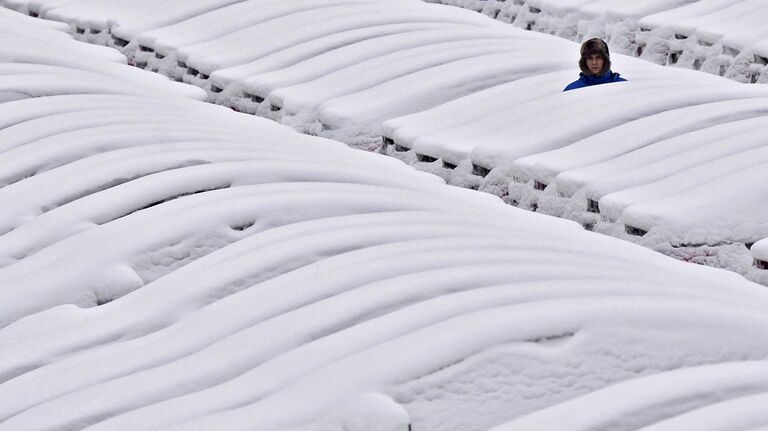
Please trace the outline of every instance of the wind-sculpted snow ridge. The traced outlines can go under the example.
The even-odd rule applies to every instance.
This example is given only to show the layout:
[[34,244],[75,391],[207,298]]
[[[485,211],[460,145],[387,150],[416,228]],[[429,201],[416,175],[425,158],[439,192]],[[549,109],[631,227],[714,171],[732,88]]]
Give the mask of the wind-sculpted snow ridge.
[[[0,104],[0,430],[226,430],[469,431],[537,424],[536,429],[560,429],[563,411],[583,430],[597,423],[611,429],[741,429],[765,426],[766,362],[768,358],[768,294],[760,287],[730,272],[684,264],[625,241],[584,231],[575,223],[512,208],[494,196],[446,186],[439,179],[381,155],[352,150],[339,142],[303,135],[276,123],[194,100],[170,82],[167,93],[157,91],[163,81],[125,66],[94,85],[91,70],[107,60],[90,59],[92,63],[51,70],[36,93]],[[2,14],[21,40],[65,41],[58,28]],[[27,68],[58,59],[79,58],[74,44],[64,43],[47,56],[27,57]],[[151,95],[124,91],[145,78]],[[2,57],[0,68],[15,64]],[[90,91],[71,92],[75,84]]]
[[440,3],[473,10],[518,27],[554,35],[579,42],[590,37],[602,37],[608,41],[612,51],[641,58],[658,64],[699,70],[747,83],[768,83],[768,31],[764,25],[768,18],[768,11],[763,0],[511,0],[425,0],[432,3]]

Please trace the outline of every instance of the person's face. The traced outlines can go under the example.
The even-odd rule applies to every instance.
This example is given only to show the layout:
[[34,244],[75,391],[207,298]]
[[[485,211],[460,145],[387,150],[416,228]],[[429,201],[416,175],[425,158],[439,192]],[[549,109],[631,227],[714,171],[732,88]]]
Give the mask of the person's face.
[[586,61],[586,65],[590,72],[594,75],[598,75],[602,70],[604,65],[604,61],[603,57],[599,54],[592,54],[587,56]]

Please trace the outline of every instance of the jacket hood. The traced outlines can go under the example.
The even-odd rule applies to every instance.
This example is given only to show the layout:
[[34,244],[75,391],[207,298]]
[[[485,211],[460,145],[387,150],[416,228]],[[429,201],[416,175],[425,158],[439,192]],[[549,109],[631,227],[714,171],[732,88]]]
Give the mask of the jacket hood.
[[597,38],[593,38],[586,41],[581,45],[580,52],[581,56],[579,62],[580,69],[583,74],[589,76],[594,76],[587,67],[586,62],[587,57],[594,54],[601,55],[604,61],[604,65],[602,71],[596,76],[603,76],[611,67],[610,55],[608,45],[601,39]]

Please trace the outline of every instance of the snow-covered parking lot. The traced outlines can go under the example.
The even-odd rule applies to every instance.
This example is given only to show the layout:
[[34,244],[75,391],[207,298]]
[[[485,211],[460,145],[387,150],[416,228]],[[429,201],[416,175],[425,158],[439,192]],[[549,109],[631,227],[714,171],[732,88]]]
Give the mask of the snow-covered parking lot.
[[[760,85],[743,85],[735,81],[759,81],[764,74],[755,64],[739,67],[743,55],[761,62],[762,11],[757,2],[711,0],[663,2],[598,1],[452,2],[499,18],[495,21],[469,10],[411,0],[383,3],[369,0],[275,1],[263,0],[172,3],[168,1],[129,3],[107,0],[44,1],[4,0],[3,4],[31,15],[65,22],[76,39],[114,46],[127,56],[129,63],[205,89],[208,101],[282,122],[306,133],[337,139],[359,148],[376,149],[384,139],[385,152],[461,186],[491,192],[520,207],[576,220],[586,227],[640,243],[684,260],[727,268],[761,281],[761,262],[749,253],[752,244],[767,236],[765,182],[762,133],[768,89]],[[562,94],[563,86],[574,78],[576,43],[519,28],[529,28],[578,40],[587,36],[606,35],[614,51],[640,55],[640,59],[613,53],[614,68],[630,82]],[[700,72],[725,65],[731,80]],[[652,62],[682,65],[692,62],[689,68],[656,66]],[[749,79],[734,75],[736,70],[753,72]],[[708,56],[700,57],[704,40]],[[663,52],[664,62],[651,56]]]
[[[393,431],[448,430],[740,430],[766,427],[768,291],[732,272],[686,264],[628,242],[583,230],[577,223],[513,208],[495,196],[449,186],[436,176],[417,171],[394,159],[349,148],[340,142],[305,135],[274,122],[203,102],[205,92],[126,65],[128,59],[106,48],[83,44],[66,36],[67,27],[0,9],[0,292],[0,430],[302,430]],[[750,112],[759,117],[761,102],[753,100]],[[753,249],[764,254],[764,242]]]

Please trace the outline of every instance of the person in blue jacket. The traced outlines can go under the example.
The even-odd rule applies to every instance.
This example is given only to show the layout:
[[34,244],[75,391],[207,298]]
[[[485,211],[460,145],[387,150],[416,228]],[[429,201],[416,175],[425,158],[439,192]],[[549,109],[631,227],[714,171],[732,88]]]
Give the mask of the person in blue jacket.
[[611,64],[609,50],[607,45],[602,39],[596,38],[592,38],[583,43],[580,50],[581,57],[579,63],[581,71],[579,79],[569,84],[563,91],[567,91],[580,88],[596,85],[615,82],[627,81],[617,73],[611,71]]

